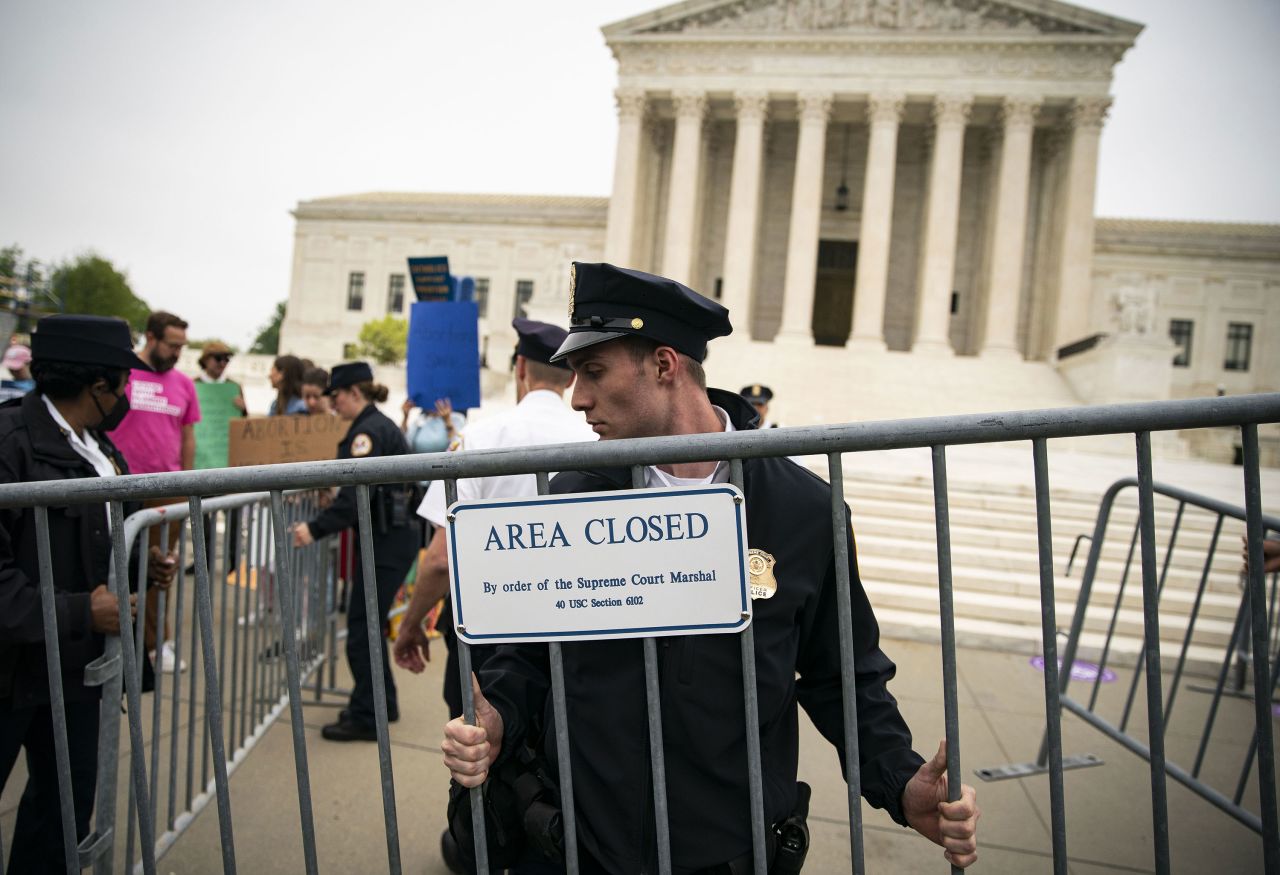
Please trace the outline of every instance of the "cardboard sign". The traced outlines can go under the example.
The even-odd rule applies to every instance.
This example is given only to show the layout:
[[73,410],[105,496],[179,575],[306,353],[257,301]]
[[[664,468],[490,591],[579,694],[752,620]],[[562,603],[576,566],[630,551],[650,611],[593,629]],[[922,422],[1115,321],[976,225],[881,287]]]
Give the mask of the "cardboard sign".
[[407,259],[411,279],[416,296],[419,301],[444,301],[450,298],[451,285],[448,260],[447,256],[434,256],[432,257],[412,257]]
[[417,302],[411,306],[406,368],[408,394],[415,404],[425,409],[432,409],[437,398],[448,398],[455,410],[461,411],[480,406],[478,319],[477,304],[472,301],[448,302]]
[[241,395],[241,387],[234,382],[210,383],[197,380],[195,386],[202,419],[194,425],[196,440],[195,468],[202,469],[228,467],[228,456],[229,426],[232,421],[241,417],[241,412],[233,402]]
[[472,643],[566,641],[741,632],[751,621],[746,527],[741,492],[731,484],[454,503],[446,533],[458,637]]
[[315,416],[299,415],[245,417],[232,421],[229,426],[228,463],[233,467],[290,462],[328,460],[336,458],[338,445],[346,435],[350,424],[336,416],[324,414]]

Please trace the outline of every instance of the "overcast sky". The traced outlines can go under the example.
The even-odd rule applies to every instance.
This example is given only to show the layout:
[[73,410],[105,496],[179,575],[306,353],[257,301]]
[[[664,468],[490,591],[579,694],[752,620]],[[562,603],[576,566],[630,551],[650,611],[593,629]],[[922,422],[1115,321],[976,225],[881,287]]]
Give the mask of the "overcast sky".
[[[601,25],[658,7],[654,0],[506,0],[468,4],[401,0],[163,3],[116,0],[3,0],[0,20],[0,245],[17,242],[32,256],[55,261],[91,248],[115,261],[144,300],[189,318],[193,337],[219,336],[243,346],[288,290],[294,224],[288,211],[301,199],[372,190],[609,194],[613,162],[615,66],[599,32]],[[1098,199],[1099,215],[1280,222],[1280,112],[1280,4],[1272,0],[1094,0],[1086,5],[1148,26],[1114,77],[1115,103],[1103,136]]]

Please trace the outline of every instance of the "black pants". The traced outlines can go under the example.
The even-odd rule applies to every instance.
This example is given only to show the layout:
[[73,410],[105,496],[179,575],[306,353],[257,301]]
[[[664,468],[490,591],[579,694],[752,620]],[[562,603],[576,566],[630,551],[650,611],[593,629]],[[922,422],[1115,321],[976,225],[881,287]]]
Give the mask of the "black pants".
[[[0,791],[6,785],[20,750],[24,749],[29,777],[19,805],[7,870],[14,873],[62,873],[66,871],[51,709],[49,705],[15,709],[7,702],[0,702]],[[66,703],[68,743],[77,835],[78,841],[88,835],[96,788],[98,732],[100,703],[96,700]]]
[[[354,579],[347,611],[347,628],[346,653],[353,680],[353,687],[348,708],[350,719],[371,726],[375,723],[374,695],[363,585],[364,577],[361,553],[357,548],[354,553]],[[411,525],[374,537],[375,581],[378,609],[377,626],[380,630],[397,592],[403,582],[417,553],[418,530]],[[384,640],[382,648],[382,671],[386,692],[388,718],[398,715],[398,702],[388,656],[388,648]]]

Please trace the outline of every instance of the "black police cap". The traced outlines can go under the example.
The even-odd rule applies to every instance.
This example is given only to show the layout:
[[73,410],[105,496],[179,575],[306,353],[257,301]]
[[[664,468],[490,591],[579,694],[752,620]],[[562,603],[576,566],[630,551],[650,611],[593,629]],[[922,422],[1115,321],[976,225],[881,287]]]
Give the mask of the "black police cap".
[[55,361],[151,371],[151,367],[134,353],[131,333],[128,324],[120,318],[85,315],[55,315],[39,319],[31,344],[33,361]]
[[605,263],[589,264],[574,262],[571,267],[569,308],[571,324],[569,335],[553,358],[558,360],[577,350],[628,335],[645,337],[674,348],[700,362],[705,358],[708,340],[730,334],[732,329],[726,308],[674,280]]
[[568,369],[568,365],[560,361],[553,362],[552,358],[568,336],[568,331],[555,325],[523,318],[514,318],[511,324],[518,334],[518,341],[515,352],[527,359],[561,368]]
[[355,362],[339,364],[334,366],[330,374],[329,383],[325,395],[332,395],[336,390],[353,386],[373,380],[373,373],[371,368],[366,362],[359,361]]
[[748,402],[757,404],[768,403],[772,398],[774,393],[769,387],[759,384],[752,385],[743,387],[739,394]]

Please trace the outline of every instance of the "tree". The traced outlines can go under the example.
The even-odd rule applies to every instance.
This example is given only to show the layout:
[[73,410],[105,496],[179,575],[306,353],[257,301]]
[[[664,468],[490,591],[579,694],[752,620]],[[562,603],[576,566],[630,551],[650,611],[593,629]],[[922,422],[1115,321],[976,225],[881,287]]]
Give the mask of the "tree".
[[143,331],[150,312],[149,306],[133,292],[124,274],[117,270],[110,261],[93,253],[79,255],[72,263],[59,265],[54,271],[52,278],[52,290],[64,312],[89,315],[112,316],[123,318],[137,334]]
[[278,355],[279,341],[281,326],[286,313],[287,301],[281,301],[276,306],[270,319],[260,329],[249,351],[252,354]]
[[389,315],[384,318],[368,322],[363,325],[358,336],[361,354],[368,356],[379,364],[394,364],[403,360],[406,355],[409,325],[407,320]]

